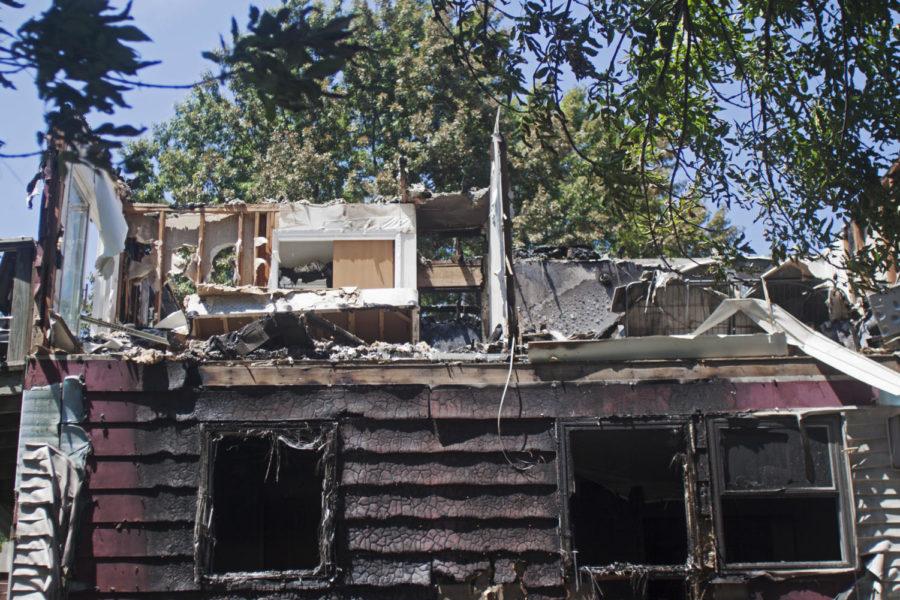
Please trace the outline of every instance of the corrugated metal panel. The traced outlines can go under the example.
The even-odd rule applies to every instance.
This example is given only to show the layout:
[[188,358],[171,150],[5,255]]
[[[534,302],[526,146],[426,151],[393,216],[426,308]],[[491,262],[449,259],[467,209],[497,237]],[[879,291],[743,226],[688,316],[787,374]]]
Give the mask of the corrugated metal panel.
[[871,570],[879,571],[884,598],[897,598],[900,591],[900,472],[891,466],[887,421],[891,415],[900,413],[900,409],[882,408],[874,408],[847,412],[846,422],[847,448],[853,483],[858,550],[864,565]]

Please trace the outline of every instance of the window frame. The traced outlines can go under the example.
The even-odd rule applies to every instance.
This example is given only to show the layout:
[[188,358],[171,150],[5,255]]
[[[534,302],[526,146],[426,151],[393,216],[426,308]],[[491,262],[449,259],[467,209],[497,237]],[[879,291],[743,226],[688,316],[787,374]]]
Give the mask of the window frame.
[[[225,586],[229,589],[259,589],[268,583],[274,589],[320,587],[332,581],[336,572],[334,550],[337,477],[336,455],[337,451],[337,421],[303,421],[284,426],[275,426],[271,423],[242,422],[238,423],[201,423],[201,438],[200,479],[198,489],[194,536],[195,582],[213,587]],[[311,569],[270,570],[258,571],[238,571],[215,573],[211,571],[214,550],[208,530],[204,523],[209,520],[210,512],[213,506],[215,447],[225,437],[263,437],[279,433],[295,435],[299,433],[312,433],[320,438],[321,446],[319,450],[324,471],[321,496],[322,518],[319,527],[319,564]]]
[[[709,454],[712,490],[712,508],[716,539],[716,549],[720,570],[724,573],[742,572],[752,570],[803,572],[820,572],[824,569],[856,570],[857,564],[851,484],[848,464],[844,450],[846,446],[843,431],[843,418],[839,415],[819,415],[802,417],[798,414],[757,416],[751,414],[714,417],[708,419]],[[837,561],[755,562],[729,562],[725,550],[724,516],[722,508],[722,496],[770,498],[801,497],[822,497],[830,494],[837,495],[839,532],[842,559]],[[724,454],[721,447],[721,431],[740,428],[742,423],[753,424],[754,430],[763,427],[772,429],[783,428],[790,424],[798,424],[803,427],[825,427],[828,433],[828,453],[831,470],[831,486],[729,491],[725,491],[725,479]]]
[[[689,416],[682,418],[657,418],[628,420],[613,417],[584,419],[578,418],[558,420],[557,433],[560,449],[558,476],[558,488],[560,496],[560,542],[562,555],[572,557],[577,570],[586,572],[600,579],[616,580],[626,578],[637,572],[649,574],[655,580],[671,579],[685,580],[696,570],[698,554],[701,550],[697,541],[698,506],[688,499],[697,497],[694,446],[691,442],[695,433],[694,425]],[[574,488],[575,471],[571,443],[571,434],[577,431],[636,430],[680,430],[685,437],[685,454],[684,479],[687,547],[685,563],[676,565],[650,565],[639,563],[599,565],[584,565],[578,562],[574,550],[574,537],[570,501]]]

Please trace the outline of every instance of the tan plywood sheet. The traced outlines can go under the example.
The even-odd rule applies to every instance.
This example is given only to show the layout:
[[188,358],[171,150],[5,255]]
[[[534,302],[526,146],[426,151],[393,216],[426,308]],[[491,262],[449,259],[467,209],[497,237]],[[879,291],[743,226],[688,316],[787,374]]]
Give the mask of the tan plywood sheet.
[[394,284],[394,240],[335,240],[333,246],[333,287],[337,288],[346,287],[373,288],[392,288]]

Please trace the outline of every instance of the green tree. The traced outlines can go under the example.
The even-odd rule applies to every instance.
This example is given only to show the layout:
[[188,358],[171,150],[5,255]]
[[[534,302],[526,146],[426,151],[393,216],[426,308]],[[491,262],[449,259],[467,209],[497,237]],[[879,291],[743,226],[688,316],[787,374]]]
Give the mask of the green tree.
[[[253,87],[236,80],[227,94],[212,84],[199,87],[177,108],[173,119],[155,128],[151,137],[132,144],[125,154],[124,167],[131,177],[136,200],[150,201],[167,192],[178,202],[221,202],[236,198],[254,203],[267,199],[326,201],[338,197],[353,201],[381,194],[396,194],[396,166],[401,155],[407,156],[411,179],[440,190],[462,189],[485,184],[489,177],[488,144],[496,107],[484,90],[502,91],[510,83],[501,72],[475,79],[465,66],[454,60],[453,42],[433,16],[428,3],[421,0],[384,0],[376,5],[358,0],[354,6],[354,44],[367,48],[345,67],[340,76],[323,85],[323,101],[314,111],[266,110]],[[319,19],[339,19],[338,7],[321,8]]]
[[[631,138],[621,133],[626,129],[611,116],[597,116],[584,89],[577,87],[566,94],[561,103],[567,134],[558,119],[552,132],[542,130],[522,131],[510,148],[512,178],[517,216],[515,222],[518,239],[525,244],[557,244],[590,246],[601,252],[633,257],[668,255],[687,256],[708,255],[722,245],[741,243],[740,233],[727,222],[723,209],[710,216],[699,195],[682,192],[670,200],[665,192],[671,172],[671,158],[660,144],[654,144],[651,155],[655,167],[642,177],[638,161],[626,162],[621,158],[632,144],[639,143],[639,133],[632,132]],[[600,178],[592,167],[592,163],[609,165],[610,169]],[[640,209],[627,214],[622,206],[636,206]],[[677,203],[676,210],[667,210],[669,201]]]
[[[451,15],[451,29],[461,57],[481,69],[501,62],[519,78],[518,96],[527,108],[526,125],[551,132],[567,119],[562,100],[571,77],[581,82],[598,114],[615,115],[622,136],[638,135],[615,160],[621,165],[589,160],[594,176],[602,179],[637,166],[639,176],[649,181],[657,171],[652,155],[656,144],[663,143],[669,159],[666,209],[678,221],[681,205],[672,199],[685,189],[725,208],[737,204],[758,212],[767,225],[766,234],[775,257],[813,254],[832,245],[843,221],[852,218],[880,238],[857,263],[872,271],[892,253],[900,256],[900,185],[889,192],[878,181],[896,159],[900,138],[900,100],[894,76],[900,66],[900,11],[896,0],[723,0],[604,0],[562,3],[519,0],[499,3],[492,0],[431,0],[437,14]],[[472,17],[499,8],[503,10],[515,44],[510,48],[496,42],[488,29],[472,26]],[[622,195],[614,198],[623,214],[637,214],[645,200]]]
[[[212,203],[238,199],[254,203],[265,199],[327,201],[340,196],[349,201],[397,193],[396,168],[400,156],[408,156],[411,179],[443,192],[486,185],[489,179],[489,144],[498,98],[510,95],[513,83],[505,73],[485,71],[476,79],[471,66],[457,60],[446,22],[436,20],[426,0],[384,0],[374,5],[360,0],[351,8],[355,15],[353,42],[367,49],[347,65],[340,78],[325,84],[328,96],[315,111],[266,111],[251,87],[233,84],[228,95],[215,86],[199,87],[176,110],[175,118],[155,128],[151,137],[131,145],[125,159],[137,201],[157,201],[167,193],[178,203]],[[527,126],[527,112],[509,111],[505,128],[508,134],[518,214],[515,224],[520,244],[589,244],[602,251],[637,256],[669,254],[706,254],[727,237],[734,243],[738,236],[722,217],[711,222],[701,199],[684,194],[677,201],[680,215],[674,222],[663,196],[667,167],[662,148],[651,153],[659,164],[650,186],[645,186],[636,161],[626,166],[616,158],[639,140],[639,134],[622,135],[620,123],[597,117],[584,90],[576,89],[562,102],[576,146],[571,146],[559,125],[551,133]],[[623,196],[652,208],[652,219],[640,212],[625,216],[621,209]],[[612,166],[605,178],[597,178],[583,156]],[[504,31],[496,32],[497,42],[511,47],[512,41]],[[321,18],[335,18],[335,6],[321,10]]]

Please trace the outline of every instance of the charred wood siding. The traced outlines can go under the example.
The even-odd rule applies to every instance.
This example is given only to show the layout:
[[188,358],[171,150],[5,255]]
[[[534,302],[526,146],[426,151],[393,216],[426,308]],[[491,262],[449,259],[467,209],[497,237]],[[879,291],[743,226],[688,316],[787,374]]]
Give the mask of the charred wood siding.
[[[429,391],[419,388],[399,388],[393,391],[336,389],[170,395],[90,393],[91,414],[86,427],[95,449],[89,465],[89,498],[77,549],[76,579],[95,591],[79,593],[80,597],[162,596],[169,597],[257,597],[267,587],[259,583],[256,590],[203,589],[194,579],[194,522],[200,477],[201,422],[278,421],[279,428],[307,419],[334,419],[339,423],[338,506],[335,546],[339,575],[333,584],[318,582],[290,593],[303,598],[430,598],[436,593],[434,583],[462,582],[484,572],[497,584],[525,584],[532,598],[564,596],[559,547],[555,420],[534,418],[504,421],[502,442],[497,436],[494,419],[428,419]],[[525,472],[511,468],[502,454],[503,448],[516,460],[535,464]]]
[[[686,383],[659,381],[636,385],[552,383],[512,389],[505,402],[502,443],[495,433],[499,388],[466,386],[430,388],[418,385],[241,387],[195,391],[165,389],[185,376],[175,365],[156,365],[153,377],[136,367],[131,374],[113,360],[80,367],[69,362],[65,372],[83,368],[89,414],[85,427],[92,441],[86,507],[76,551],[75,580],[84,587],[75,596],[83,598],[376,598],[434,598],[436,583],[462,581],[484,573],[493,583],[527,587],[529,599],[566,597],[560,553],[557,418],[590,418],[739,412],[770,408],[833,407],[870,402],[871,389],[848,381],[763,381],[743,383],[716,379]],[[307,420],[338,422],[337,509],[335,536],[336,579],[332,582],[306,582],[297,590],[280,582],[205,589],[195,581],[194,530],[201,465],[202,424],[245,422],[281,428]],[[505,449],[515,462],[535,465],[524,471],[511,467],[502,454]],[[54,374],[53,368],[31,373],[32,381]]]

